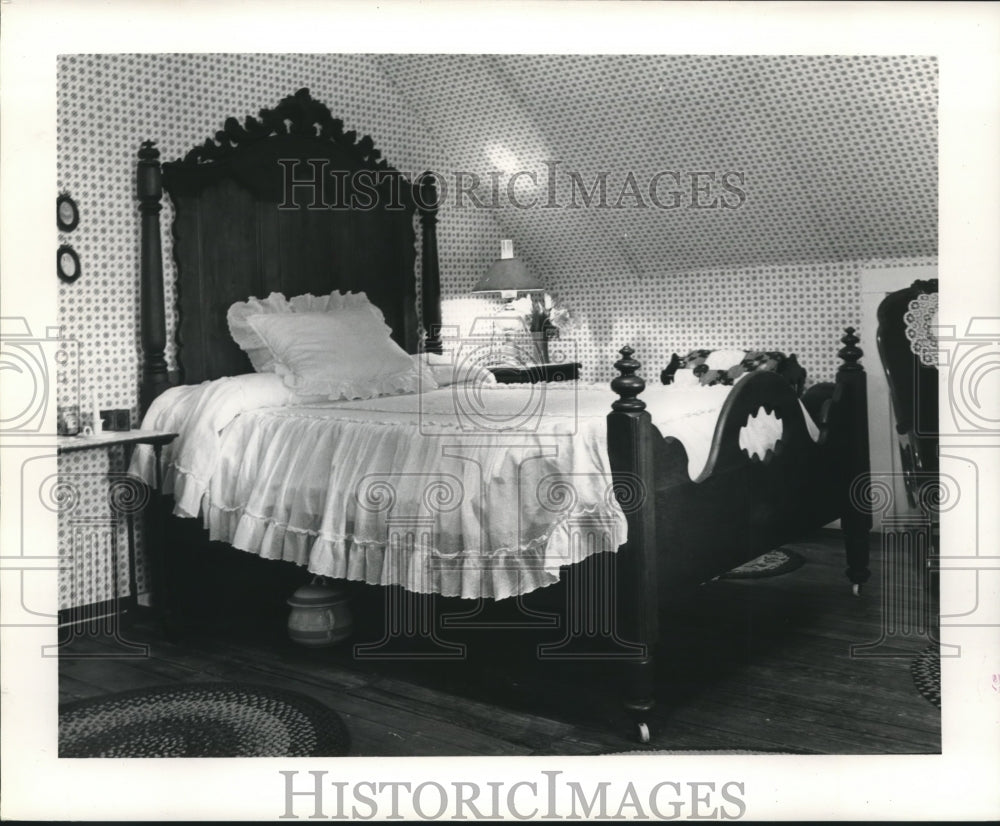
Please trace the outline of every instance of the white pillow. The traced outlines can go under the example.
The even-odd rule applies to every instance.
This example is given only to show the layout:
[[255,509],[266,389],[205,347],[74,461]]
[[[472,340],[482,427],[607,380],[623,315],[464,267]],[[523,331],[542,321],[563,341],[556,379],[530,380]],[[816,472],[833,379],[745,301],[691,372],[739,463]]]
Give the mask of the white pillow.
[[298,394],[308,396],[322,395],[330,399],[364,399],[401,392],[411,392],[420,389],[418,371],[411,357],[390,338],[390,331],[377,308],[369,304],[344,307],[335,312],[262,313],[246,316],[246,322],[256,337],[267,348],[274,372],[281,376],[286,386]]
[[379,322],[385,322],[381,311],[370,302],[365,293],[342,293],[334,290],[329,295],[317,296],[306,294],[287,299],[282,292],[273,292],[265,299],[251,298],[244,302],[235,302],[227,312],[227,321],[232,338],[247,354],[256,372],[263,373],[276,371],[273,354],[266,344],[256,333],[247,320],[252,316],[266,314],[286,314],[312,312],[337,312],[344,308],[364,306],[372,308]]
[[692,369],[677,369],[673,376],[673,386],[682,387],[695,387],[700,386],[700,380],[694,373]]
[[495,375],[489,370],[477,363],[468,360],[456,361],[453,353],[423,353],[412,356],[414,360],[425,367],[429,371],[437,387],[444,387],[459,383],[490,384],[497,383]]
[[715,350],[708,355],[705,361],[707,368],[711,370],[721,370],[725,371],[743,361],[746,355],[745,350]]

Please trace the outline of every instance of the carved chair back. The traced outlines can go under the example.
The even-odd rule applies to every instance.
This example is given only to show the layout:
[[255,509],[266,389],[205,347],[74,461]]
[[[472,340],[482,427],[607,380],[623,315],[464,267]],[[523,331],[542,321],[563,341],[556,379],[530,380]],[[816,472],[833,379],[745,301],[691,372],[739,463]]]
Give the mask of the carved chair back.
[[935,329],[937,323],[938,285],[935,279],[928,281],[915,281],[910,287],[888,294],[877,309],[877,345],[888,383],[896,430],[899,435],[902,464],[912,505],[919,499],[919,489],[938,473],[938,398],[937,343]]

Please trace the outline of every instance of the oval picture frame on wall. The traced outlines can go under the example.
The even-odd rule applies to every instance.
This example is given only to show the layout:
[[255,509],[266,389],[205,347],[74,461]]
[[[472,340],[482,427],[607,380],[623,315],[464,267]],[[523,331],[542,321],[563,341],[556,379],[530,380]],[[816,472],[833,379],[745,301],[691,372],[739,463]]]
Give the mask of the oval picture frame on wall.
[[73,283],[79,278],[81,271],[81,266],[79,257],[75,250],[69,245],[61,245],[57,251],[57,275],[64,283]]
[[57,225],[60,231],[67,232],[73,231],[79,223],[79,209],[74,199],[66,193],[61,193],[57,199]]

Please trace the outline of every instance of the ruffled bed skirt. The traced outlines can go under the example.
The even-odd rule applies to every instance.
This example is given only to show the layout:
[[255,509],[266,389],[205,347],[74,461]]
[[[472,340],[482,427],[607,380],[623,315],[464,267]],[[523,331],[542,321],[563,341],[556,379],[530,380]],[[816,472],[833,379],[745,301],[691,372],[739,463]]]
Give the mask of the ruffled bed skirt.
[[624,515],[612,495],[606,451],[584,425],[574,434],[540,434],[428,437],[405,416],[373,421],[354,416],[345,419],[343,410],[312,408],[243,413],[225,429],[214,471],[207,479],[172,457],[164,474],[164,492],[174,494],[177,515],[202,518],[211,538],[269,559],[287,560],[320,575],[382,585],[399,585],[411,591],[466,598],[503,599],[554,584],[562,566],[575,564],[595,552],[617,550],[628,533]]
[[563,520],[539,541],[526,548],[487,555],[473,550],[446,556],[424,541],[418,530],[396,529],[384,540],[351,536],[321,536],[238,510],[226,510],[207,504],[203,510],[203,522],[211,539],[223,542],[266,559],[287,561],[306,568],[314,574],[378,585],[400,585],[410,592],[456,597],[498,600],[530,592],[553,584],[559,580],[561,566],[577,563],[596,551],[614,551],[623,539],[615,535],[591,533],[585,536],[571,528],[572,523],[587,523],[588,515],[582,514]]

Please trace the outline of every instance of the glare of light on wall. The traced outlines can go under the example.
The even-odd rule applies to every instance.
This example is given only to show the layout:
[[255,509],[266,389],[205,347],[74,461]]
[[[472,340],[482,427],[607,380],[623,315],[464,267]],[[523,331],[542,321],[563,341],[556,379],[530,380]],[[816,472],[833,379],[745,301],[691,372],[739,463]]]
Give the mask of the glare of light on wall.
[[494,167],[500,171],[508,175],[512,175],[522,168],[520,160],[507,147],[502,144],[496,143],[488,146],[486,150],[488,158]]

